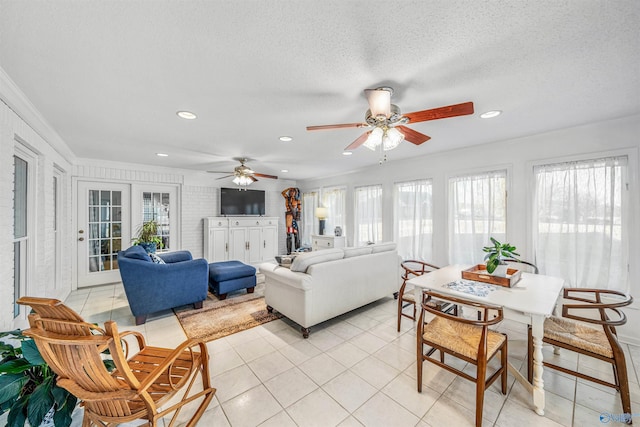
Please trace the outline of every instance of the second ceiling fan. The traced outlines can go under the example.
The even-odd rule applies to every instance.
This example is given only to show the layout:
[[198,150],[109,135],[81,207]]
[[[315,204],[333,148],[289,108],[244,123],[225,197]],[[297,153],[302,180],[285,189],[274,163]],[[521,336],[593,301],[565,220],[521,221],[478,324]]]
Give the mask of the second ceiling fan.
[[351,151],[362,145],[372,150],[390,150],[398,146],[402,140],[406,140],[418,146],[431,138],[404,125],[408,124],[473,114],[473,102],[469,102],[403,114],[397,106],[391,103],[390,99],[394,89],[387,87],[380,87],[375,89],[366,89],[365,94],[370,106],[365,115],[365,122],[315,126],[307,126],[308,131],[337,129],[344,128],[373,128],[360,136],[347,147],[344,151]]

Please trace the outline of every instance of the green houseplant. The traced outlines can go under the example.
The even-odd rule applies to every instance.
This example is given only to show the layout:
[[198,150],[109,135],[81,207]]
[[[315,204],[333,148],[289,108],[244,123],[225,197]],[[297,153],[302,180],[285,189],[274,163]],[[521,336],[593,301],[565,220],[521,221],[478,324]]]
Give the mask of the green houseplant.
[[511,245],[508,243],[501,243],[492,237],[490,239],[494,246],[487,246],[483,247],[483,251],[486,253],[484,258],[486,262],[487,272],[493,274],[499,265],[507,265],[503,260],[506,258],[515,258],[520,255],[516,252],[516,247]]
[[72,423],[71,415],[76,405],[77,399],[66,390],[56,385],[56,375],[42,358],[33,339],[24,336],[19,330],[0,333],[0,338],[9,337],[20,343],[18,347],[0,340],[0,407],[0,415],[9,410],[7,421],[7,427],[22,427],[28,419],[30,426],[38,426],[51,417],[55,426],[67,427]]
[[138,230],[137,237],[133,239],[133,244],[142,246],[148,253],[155,253],[157,249],[163,249],[163,243],[161,237],[157,235],[158,229],[158,224],[155,220],[151,220],[143,223]]

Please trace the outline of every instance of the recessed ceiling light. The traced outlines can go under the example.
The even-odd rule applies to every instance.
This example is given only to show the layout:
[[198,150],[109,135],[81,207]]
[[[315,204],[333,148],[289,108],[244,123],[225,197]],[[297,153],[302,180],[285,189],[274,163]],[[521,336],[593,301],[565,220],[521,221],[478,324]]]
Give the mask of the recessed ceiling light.
[[293,138],[289,136],[281,136],[279,139],[284,142],[287,142],[292,141]]
[[285,173],[289,172],[288,169],[282,169],[281,172]]
[[168,154],[164,153],[156,153],[157,156],[162,157],[168,157]]
[[344,156],[349,156],[353,154],[353,152],[351,151],[343,151],[342,154]]
[[481,118],[485,119],[489,118],[493,118],[498,116],[503,112],[500,110],[492,110],[481,114],[480,117]]
[[195,113],[188,111],[178,111],[176,114],[183,119],[192,120],[197,118],[197,116]]

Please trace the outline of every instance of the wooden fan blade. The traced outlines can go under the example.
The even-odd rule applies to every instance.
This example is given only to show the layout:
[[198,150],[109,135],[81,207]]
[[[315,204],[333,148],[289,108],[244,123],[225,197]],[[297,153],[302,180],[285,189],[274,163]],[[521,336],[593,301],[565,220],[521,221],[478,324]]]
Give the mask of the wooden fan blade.
[[252,179],[252,182],[255,182],[259,180],[254,177],[254,176],[250,176],[248,177]]
[[254,173],[253,175],[258,177],[265,178],[274,179],[278,179],[278,177],[274,175],[270,175],[258,173]]
[[209,173],[220,173],[229,174],[233,174],[233,172],[227,171],[206,171]]
[[354,141],[348,146],[343,150],[345,151],[351,151],[357,148],[363,144],[367,139],[371,131],[368,131],[363,134]]
[[217,180],[223,179],[234,176],[234,174],[229,174],[231,175],[228,175],[218,178],[215,179]]
[[408,118],[410,123],[413,123],[426,121],[446,118],[474,114],[473,102],[467,102],[465,103],[457,104],[438,108],[414,112],[402,115],[407,118]]
[[321,130],[326,130],[344,128],[359,128],[366,127],[370,126],[366,123],[349,123],[347,124],[322,125],[318,126],[307,126],[306,130],[310,131]]
[[429,140],[431,137],[416,131],[405,126],[395,126],[403,135],[405,140],[416,145],[419,145]]

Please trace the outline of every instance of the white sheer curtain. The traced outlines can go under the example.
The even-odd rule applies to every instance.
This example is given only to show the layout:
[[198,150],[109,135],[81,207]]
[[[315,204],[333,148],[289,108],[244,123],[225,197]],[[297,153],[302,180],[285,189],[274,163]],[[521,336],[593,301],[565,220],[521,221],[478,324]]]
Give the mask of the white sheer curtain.
[[394,209],[395,213],[394,240],[397,244],[398,253],[403,260],[413,259],[431,261],[433,257],[432,248],[433,232],[432,185],[431,180],[421,180],[409,182],[396,183],[394,194]]
[[607,158],[544,165],[535,167],[534,248],[537,265],[543,273],[564,278],[570,287],[601,288],[629,291],[628,264],[627,217],[628,191],[626,187],[627,179],[627,156]]
[[317,220],[314,215],[315,209],[319,204],[319,193],[316,191],[306,193],[302,193],[302,213],[301,218],[302,222],[301,237],[301,242],[303,246],[311,246],[312,242],[311,236],[317,231]]
[[322,206],[326,207],[328,212],[325,224],[325,234],[332,235],[336,226],[340,226],[343,231],[343,235],[346,235],[346,188],[343,187],[322,188]]
[[481,248],[490,244],[490,236],[503,243],[506,235],[506,170],[499,170],[464,176],[450,177],[449,185],[449,263],[477,264],[484,262],[484,253]]
[[354,243],[357,246],[364,245],[370,242],[382,242],[382,185],[374,185],[372,186],[359,187],[355,189],[354,199],[355,201],[355,224]]

